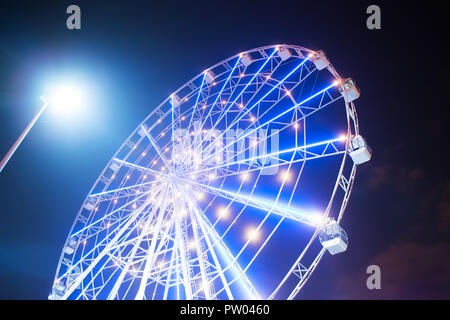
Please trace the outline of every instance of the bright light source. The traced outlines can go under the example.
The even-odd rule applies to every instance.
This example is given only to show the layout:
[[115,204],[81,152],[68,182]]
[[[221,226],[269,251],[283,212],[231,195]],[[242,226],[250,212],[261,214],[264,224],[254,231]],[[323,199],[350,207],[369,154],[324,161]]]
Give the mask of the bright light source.
[[246,181],[250,178],[250,174],[247,172],[241,174],[241,179],[244,183]]
[[292,175],[288,170],[284,170],[280,172],[280,180],[285,182],[287,183],[291,181]]
[[343,134],[339,135],[339,140],[341,141],[345,141],[347,139],[347,135],[346,134]]
[[53,108],[59,113],[60,112],[64,114],[73,114],[83,106],[84,100],[84,95],[82,91],[79,87],[72,85],[65,84],[57,86],[51,89],[48,96],[49,105]]
[[313,224],[318,225],[322,222],[323,217],[323,213],[319,212],[312,212],[314,213],[310,214],[308,218]]
[[196,198],[199,200],[200,200],[204,199],[205,195],[203,194],[205,193],[199,192],[196,194]]
[[219,219],[224,219],[228,217],[230,212],[229,213],[229,208],[225,207],[223,207],[218,209],[217,214]]
[[253,227],[249,227],[248,229],[247,227],[246,234],[247,240],[251,242],[257,242],[260,238],[260,233],[257,229]]

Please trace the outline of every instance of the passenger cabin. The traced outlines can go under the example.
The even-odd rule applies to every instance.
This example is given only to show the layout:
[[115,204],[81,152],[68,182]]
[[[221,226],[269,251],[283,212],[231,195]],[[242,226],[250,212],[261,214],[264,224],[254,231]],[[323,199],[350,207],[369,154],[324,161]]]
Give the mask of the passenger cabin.
[[178,95],[174,94],[171,96],[170,103],[173,107],[178,107],[180,104],[180,99]]
[[278,56],[282,59],[280,60],[284,61],[288,59],[292,56],[292,54],[289,49],[284,47],[280,47],[278,51]]
[[206,70],[205,76],[205,80],[208,84],[212,84],[214,82],[215,78],[215,76],[213,72],[208,70],[207,72]]
[[346,233],[339,225],[335,220],[331,220],[320,230],[319,235],[319,239],[323,247],[327,249],[330,254],[334,255],[346,251],[348,243],[348,238]]
[[247,67],[251,64],[253,60],[251,56],[247,53],[243,53],[241,56],[241,61],[244,66]]
[[343,80],[343,84],[339,87],[339,90],[344,97],[345,98],[346,96],[349,103],[359,98],[360,94],[360,90],[357,87],[354,81],[350,78]]
[[70,238],[67,244],[63,249],[64,253],[68,254],[69,255],[73,254],[78,243],[76,239],[72,238]]
[[364,139],[361,135],[356,135],[351,139],[349,149],[349,154],[352,159],[354,163],[358,165],[369,161],[370,160],[372,155],[372,151],[370,147],[369,147]]
[[319,71],[324,69],[328,67],[330,64],[330,63],[325,54],[323,51],[319,51],[312,53],[312,55],[311,60]]
[[66,290],[66,286],[62,283],[59,280],[53,287],[52,293],[49,295],[49,299],[54,300],[60,300],[64,295]]

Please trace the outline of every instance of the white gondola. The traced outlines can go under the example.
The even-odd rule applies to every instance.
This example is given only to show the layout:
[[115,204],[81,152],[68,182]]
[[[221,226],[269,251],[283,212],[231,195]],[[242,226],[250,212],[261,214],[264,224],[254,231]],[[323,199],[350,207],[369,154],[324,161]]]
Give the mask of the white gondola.
[[[67,277],[67,287],[70,287],[76,280],[81,273],[81,270],[79,266],[77,265],[75,265]],[[81,284],[77,284],[79,285],[75,288],[79,289],[81,288]]]
[[174,107],[178,107],[180,104],[180,97],[179,99],[178,95],[175,94],[171,96],[170,100],[170,104]]
[[205,77],[205,81],[209,84],[213,83],[215,79],[215,76],[213,72],[208,70],[207,72],[206,70]]
[[292,56],[292,54],[288,48],[281,47],[278,51],[278,56],[284,61],[288,59]]
[[330,63],[325,54],[323,51],[316,51],[318,52],[314,52],[311,58],[311,60],[319,71],[324,69],[328,67],[330,64]]
[[360,164],[370,161],[372,154],[371,148],[369,147],[364,139],[361,135],[355,135],[350,142],[349,150],[349,154],[355,164],[359,165]]
[[138,133],[141,137],[145,137],[146,135],[146,130],[148,133],[148,127],[145,125],[143,125],[143,126],[139,128]]
[[327,249],[330,254],[334,255],[346,251],[348,243],[348,238],[346,233],[339,225],[335,220],[331,220],[320,230],[319,235],[319,239],[322,245]]
[[116,172],[120,167],[117,163],[112,163],[109,167],[112,171]]
[[66,286],[61,282],[59,280],[53,287],[53,289],[51,295],[50,294],[49,298],[51,297],[52,300],[60,300],[63,296],[66,290]]
[[349,103],[359,98],[360,94],[360,90],[357,87],[354,81],[350,78],[343,80],[343,84],[339,87],[339,90],[344,97],[345,98],[346,97]]
[[76,239],[72,238],[71,237],[67,244],[63,249],[64,253],[68,254],[69,255],[73,254],[73,253],[75,250],[78,243],[78,241]]
[[242,64],[246,67],[247,67],[251,64],[253,60],[249,54],[245,53],[243,55],[242,53],[241,60]]
[[95,200],[89,200],[84,206],[85,209],[89,211],[93,210],[95,207]]

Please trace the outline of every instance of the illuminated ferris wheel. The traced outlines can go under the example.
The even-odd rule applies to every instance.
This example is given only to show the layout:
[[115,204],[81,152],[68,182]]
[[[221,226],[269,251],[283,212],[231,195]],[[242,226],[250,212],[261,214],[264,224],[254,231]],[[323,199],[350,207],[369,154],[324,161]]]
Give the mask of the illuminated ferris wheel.
[[336,254],[347,250],[347,234],[340,225],[352,188],[357,165],[371,159],[371,151],[360,134],[354,102],[360,94],[353,80],[340,77],[323,52],[290,45],[278,45],[258,48],[233,56],[211,67],[189,81],[154,109],[121,146],[98,178],[80,209],[63,248],[49,299],[292,299],[296,297],[326,252]]

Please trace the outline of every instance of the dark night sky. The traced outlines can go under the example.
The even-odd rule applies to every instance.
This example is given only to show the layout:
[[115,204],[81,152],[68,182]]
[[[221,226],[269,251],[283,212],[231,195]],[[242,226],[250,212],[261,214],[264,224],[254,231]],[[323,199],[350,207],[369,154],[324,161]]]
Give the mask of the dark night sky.
[[[339,72],[356,80],[362,93],[357,105],[361,130],[374,151],[373,160],[360,168],[343,224],[351,238],[347,253],[334,257],[326,256],[299,297],[332,299],[349,298],[450,298],[450,186],[447,124],[449,111],[448,80],[448,35],[442,7],[436,3],[417,7],[410,1],[391,1],[385,4],[376,1],[319,1],[227,1],[187,2],[114,1],[1,1],[0,16],[0,154],[4,154],[39,107],[40,83],[48,74],[76,70],[97,85],[96,111],[90,120],[58,126],[49,114],[44,114],[0,177],[0,299],[47,299],[62,246],[81,203],[103,167],[129,134],[151,110],[173,91],[202,70],[236,53],[263,45],[282,43],[294,44],[325,51]],[[365,27],[365,10],[372,2],[380,5],[382,10],[382,30],[370,31]],[[70,4],[78,4],[82,11],[82,31],[68,31],[65,25],[65,9]],[[368,291],[365,285],[366,267],[371,264],[379,264],[382,271],[382,291]]]

